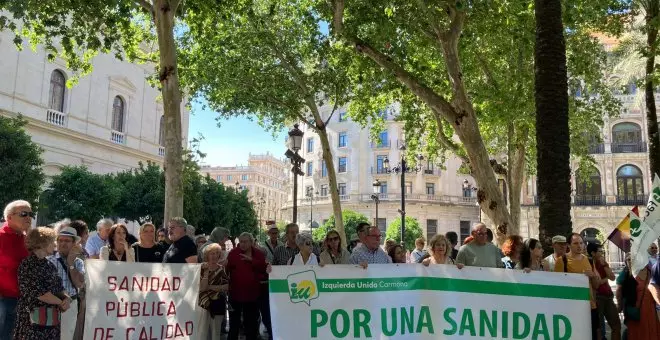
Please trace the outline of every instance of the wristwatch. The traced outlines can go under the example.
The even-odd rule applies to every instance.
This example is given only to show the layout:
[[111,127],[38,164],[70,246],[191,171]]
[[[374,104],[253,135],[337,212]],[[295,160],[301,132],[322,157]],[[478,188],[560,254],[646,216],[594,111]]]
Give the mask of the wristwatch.
[[69,270],[73,270],[76,268],[72,265],[70,265],[69,268]]

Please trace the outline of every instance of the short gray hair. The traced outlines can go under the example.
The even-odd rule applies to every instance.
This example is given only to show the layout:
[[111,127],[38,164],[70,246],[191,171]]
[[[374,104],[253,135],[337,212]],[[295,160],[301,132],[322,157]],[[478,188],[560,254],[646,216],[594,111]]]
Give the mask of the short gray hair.
[[97,231],[98,231],[104,227],[106,227],[110,228],[115,223],[110,219],[106,218],[102,218],[104,219],[99,220],[96,225]]
[[10,215],[18,208],[25,207],[27,207],[31,209],[31,204],[28,202],[24,200],[15,200],[6,205],[4,209],[4,219],[7,220]]
[[173,217],[167,222],[176,224],[181,227],[185,228],[187,231],[187,228],[188,224],[185,218],[181,217]]
[[65,227],[69,227],[71,223],[71,221],[69,218],[65,218],[57,222],[53,225],[53,228],[57,234],[60,230]]
[[191,225],[187,225],[186,228],[186,233],[188,237],[194,238],[195,236],[196,229],[195,227]]
[[297,246],[299,246],[303,245],[308,242],[313,243],[313,241],[311,235],[303,233],[299,233],[296,237],[295,241]]
[[242,238],[248,238],[252,243],[254,242],[254,238],[252,234],[248,232],[244,232],[240,234],[238,238],[239,238],[239,241]]
[[285,233],[288,233],[290,228],[297,227],[295,228],[299,228],[299,226],[295,223],[290,223],[285,226]]

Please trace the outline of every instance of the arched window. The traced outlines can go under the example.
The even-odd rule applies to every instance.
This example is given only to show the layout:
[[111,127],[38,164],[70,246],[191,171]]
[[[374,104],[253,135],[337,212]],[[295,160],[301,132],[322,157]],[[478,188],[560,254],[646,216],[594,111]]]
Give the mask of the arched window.
[[592,168],[587,178],[580,176],[576,176],[576,190],[575,205],[600,205],[604,204],[602,195],[601,178],[599,171],[595,168]]
[[646,144],[642,140],[642,135],[641,128],[638,124],[626,122],[617,124],[612,129],[612,152],[617,153],[645,152],[646,148]]
[[160,146],[164,146],[165,141],[164,138],[165,138],[164,131],[164,117],[163,114],[160,118],[159,131],[159,144]]
[[120,96],[116,96],[113,101],[112,126],[112,130],[119,132],[124,132],[124,121],[125,105],[124,101]]
[[632,165],[623,165],[617,172],[617,202],[622,205],[630,205],[645,204],[643,180],[643,175],[640,169]]
[[60,112],[64,112],[64,108],[66,85],[66,79],[63,73],[59,70],[54,70],[51,75],[50,81],[49,96],[49,108],[56,111]]

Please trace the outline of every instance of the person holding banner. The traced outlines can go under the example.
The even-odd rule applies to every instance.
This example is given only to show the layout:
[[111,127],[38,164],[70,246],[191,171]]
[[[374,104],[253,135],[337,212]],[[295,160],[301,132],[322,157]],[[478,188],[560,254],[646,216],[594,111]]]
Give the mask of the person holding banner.
[[428,253],[430,256],[420,262],[427,267],[430,264],[455,264],[447,250],[453,249],[452,245],[446,237],[441,234],[437,234],[433,236],[429,242],[429,246]]
[[502,255],[500,249],[490,242],[488,240],[488,230],[485,224],[481,223],[473,225],[472,232],[473,241],[463,245],[459,250],[456,261],[457,267],[462,268],[462,266],[470,266],[494,268],[500,268],[504,267],[504,263],[501,261]]
[[516,264],[515,269],[523,270],[527,272],[534,271],[542,271],[546,270],[548,266],[544,259],[542,258],[543,252],[542,244],[538,240],[533,238],[529,238],[523,242],[523,247],[522,251],[520,255],[520,261]]
[[29,231],[26,240],[26,245],[30,255],[20,265],[18,271],[18,278],[20,294],[17,311],[17,323],[14,332],[14,339],[23,340],[60,340],[60,327],[61,313],[66,312],[70,309],[72,301],[66,293],[56,267],[46,258],[55,251],[55,240],[57,235],[53,229],[45,227],[38,227]]
[[372,226],[369,223],[363,222],[358,224],[357,228],[357,232],[360,243],[354,248],[350,258],[350,264],[358,264],[366,269],[369,264],[387,264],[392,263],[392,260],[384,250],[380,247],[381,233],[378,227]]
[[166,252],[163,258],[163,263],[198,263],[198,256],[197,247],[192,239],[187,234],[187,221],[182,217],[173,217],[168,223],[168,236],[172,243]]
[[562,258],[566,254],[567,246],[567,241],[565,236],[559,235],[554,235],[552,239],[553,254],[548,255],[544,260],[548,263],[548,267],[544,270],[550,271],[554,271],[557,260]]
[[150,222],[146,222],[139,227],[139,241],[131,246],[136,257],[136,262],[151,263],[161,263],[165,252],[164,247],[160,244],[156,243],[156,227]]
[[636,340],[655,340],[660,339],[660,321],[656,315],[655,302],[649,291],[649,287],[651,279],[651,271],[648,265],[640,271],[636,278],[632,273],[632,266],[630,254],[626,254],[626,265],[623,271],[619,275],[616,280],[617,286],[616,293],[617,305],[620,312],[622,311],[624,315],[624,322],[626,326],[627,339]]
[[523,248],[523,240],[521,236],[517,235],[509,235],[505,241],[502,246],[502,252],[505,257],[501,258],[505,269],[515,269],[516,265],[520,258],[520,254]]
[[322,266],[329,264],[349,264],[351,254],[345,249],[341,247],[341,241],[340,236],[338,232],[334,230],[330,230],[327,234],[324,241],[325,250],[320,254],[319,263]]
[[296,244],[299,250],[298,254],[294,255],[289,261],[289,265],[318,265],[318,260],[316,256],[312,251],[313,241],[311,235],[307,234],[298,234],[296,237]]
[[219,263],[223,258],[223,251],[219,244],[215,243],[204,247],[203,252],[204,261],[201,270],[201,280],[199,294],[199,306],[204,309],[201,313],[199,327],[200,332],[199,339],[204,340],[210,339],[217,340],[221,339],[222,323],[224,319],[226,310],[226,293],[228,289],[229,278],[223,267]]
[[403,264],[407,263],[407,258],[405,249],[399,244],[395,244],[394,246],[390,247],[388,251],[388,256],[392,259],[392,263],[399,264]]
[[110,229],[108,236],[108,245],[101,248],[100,257],[101,260],[127,262],[135,262],[135,251],[133,248],[129,247],[126,238],[128,234],[128,230],[124,224],[115,224]]

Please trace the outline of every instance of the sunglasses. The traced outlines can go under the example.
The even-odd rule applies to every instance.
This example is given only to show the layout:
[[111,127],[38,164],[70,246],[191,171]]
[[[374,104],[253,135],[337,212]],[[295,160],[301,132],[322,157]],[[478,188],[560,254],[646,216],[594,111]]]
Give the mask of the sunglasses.
[[33,218],[37,215],[35,213],[30,211],[31,212],[26,211],[22,211],[16,214],[17,215],[22,218],[30,216],[32,218]]
[[327,239],[329,240],[327,241],[337,241],[341,238],[337,237],[332,237]]

